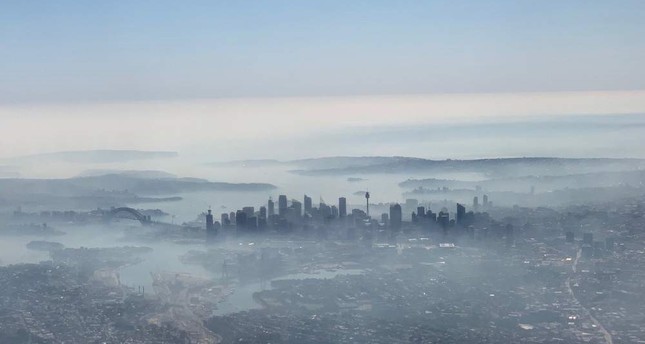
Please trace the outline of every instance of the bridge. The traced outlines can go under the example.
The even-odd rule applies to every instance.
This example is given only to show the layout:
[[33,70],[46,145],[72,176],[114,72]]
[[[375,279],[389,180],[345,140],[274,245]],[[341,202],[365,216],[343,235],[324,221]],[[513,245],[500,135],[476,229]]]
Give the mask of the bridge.
[[[150,216],[147,216],[141,213],[137,210],[132,208],[126,207],[120,207],[116,208],[113,208],[110,212],[105,214],[106,218],[108,221],[116,217],[121,217],[117,215],[124,214],[128,214],[132,216],[137,220],[143,225],[148,225],[152,223]],[[133,217],[127,217],[131,219]]]

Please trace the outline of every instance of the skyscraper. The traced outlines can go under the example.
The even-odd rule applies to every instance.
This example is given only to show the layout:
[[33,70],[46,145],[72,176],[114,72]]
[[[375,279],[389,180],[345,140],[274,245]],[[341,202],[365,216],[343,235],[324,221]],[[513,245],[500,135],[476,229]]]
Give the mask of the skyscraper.
[[437,221],[440,226],[444,229],[445,234],[450,223],[449,215],[448,211],[444,206],[438,214]]
[[254,207],[250,206],[246,206],[248,207],[243,207],[242,211],[246,212],[247,218],[253,217],[255,212]]
[[465,208],[464,206],[458,203],[457,204],[457,212],[456,221],[458,224],[462,224],[464,222],[466,213]]
[[336,218],[339,216],[339,212],[337,207],[334,205],[332,205],[331,208],[331,217]]
[[268,216],[270,217],[274,215],[275,215],[275,208],[274,201],[270,198],[269,197],[268,204]]
[[479,203],[478,198],[476,195],[473,199],[473,208],[477,209],[479,207]]
[[488,195],[483,195],[483,204],[481,204],[485,207],[489,206],[488,205]]
[[321,202],[319,206],[320,215],[321,215],[323,219],[327,219],[331,217],[332,215],[331,207]]
[[397,203],[393,205],[390,205],[390,212],[389,216],[390,220],[390,228],[394,230],[398,230],[401,228],[402,224],[402,210],[401,206]]
[[292,200],[292,204],[291,207],[293,210],[293,212],[294,216],[298,218],[302,216],[302,203],[298,202],[300,201]]
[[222,213],[221,216],[221,221],[222,225],[228,225],[230,224],[229,215],[228,213]]
[[347,209],[346,198],[344,197],[340,197],[339,200],[339,208],[338,206],[339,211],[339,215],[340,217],[344,217],[347,216]]
[[287,205],[287,196],[285,195],[279,195],[278,204],[278,214],[282,217],[286,216],[288,206]]
[[208,209],[208,212],[206,216],[206,229],[207,235],[212,236],[214,236],[216,233],[213,217],[211,210],[212,209]]
[[247,214],[243,211],[238,209],[235,215],[235,222],[238,229],[238,230],[242,229],[246,229],[247,225]]
[[312,199],[306,195],[304,195],[304,212],[307,214],[311,214],[312,212]]

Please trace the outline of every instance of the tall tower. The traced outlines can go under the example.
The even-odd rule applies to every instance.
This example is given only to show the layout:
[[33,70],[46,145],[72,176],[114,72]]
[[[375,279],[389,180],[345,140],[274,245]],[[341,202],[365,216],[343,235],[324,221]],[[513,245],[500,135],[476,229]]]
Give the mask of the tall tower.
[[366,203],[366,211],[368,218],[369,216],[369,200],[370,196],[369,192],[367,192],[365,193]]
[[206,217],[206,231],[207,235],[211,236],[215,235],[217,231],[214,224],[214,221],[211,209],[209,207]]

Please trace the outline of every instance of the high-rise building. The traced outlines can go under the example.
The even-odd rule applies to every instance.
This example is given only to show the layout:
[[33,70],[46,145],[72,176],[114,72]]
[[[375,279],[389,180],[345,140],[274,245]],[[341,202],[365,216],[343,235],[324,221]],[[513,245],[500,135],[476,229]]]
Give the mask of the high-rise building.
[[477,196],[476,195],[473,199],[473,208],[477,209],[479,206],[479,201]]
[[458,203],[457,204],[457,208],[456,223],[462,224],[464,222],[466,213],[465,208],[464,206]]
[[431,222],[436,222],[437,220],[437,214],[433,212],[429,209],[428,209],[426,213],[426,218]]
[[238,229],[246,229],[247,225],[247,215],[244,211],[240,210],[238,210],[235,215],[235,222]]
[[288,206],[287,205],[287,196],[285,195],[279,195],[278,204],[278,214],[282,217],[286,216]]
[[312,212],[312,199],[306,195],[304,195],[304,210],[305,214],[311,214]]
[[333,216],[332,215],[331,207],[330,207],[324,203],[320,203],[319,207],[320,215],[321,215],[323,219],[327,219]]
[[332,205],[331,208],[331,217],[336,218],[339,216],[339,212],[338,208],[334,205]]
[[445,231],[447,227],[448,227],[450,223],[449,214],[447,210],[448,209],[442,208],[442,210],[438,213],[437,220],[438,223],[444,230]]
[[267,208],[265,206],[261,206],[259,212],[260,219],[265,220],[267,219]]
[[419,206],[418,208],[417,206],[417,211],[416,215],[420,218],[426,217],[425,216],[425,207],[421,206]]
[[401,206],[397,203],[393,205],[390,205],[390,212],[389,216],[390,220],[390,228],[394,230],[398,230],[401,228],[402,224],[402,210]]
[[250,206],[246,206],[248,207],[243,207],[242,211],[247,215],[247,218],[253,217],[255,212],[254,207]]
[[486,207],[488,206],[488,195],[483,195],[483,206]]
[[293,214],[297,217],[301,217],[302,215],[302,203],[298,202],[300,201],[292,200],[291,208],[293,209]]
[[222,213],[221,216],[221,224],[224,225],[228,225],[230,224],[229,215],[228,213]]
[[211,210],[212,209],[208,209],[208,212],[206,216],[206,229],[207,235],[212,236],[216,234],[213,217]]
[[268,204],[268,216],[270,217],[274,215],[275,215],[275,208],[274,201],[270,198],[269,197]]
[[344,197],[340,197],[339,200],[339,208],[338,206],[339,212],[339,216],[342,217],[346,217],[347,215],[347,209],[346,198]]
[[246,221],[246,228],[253,231],[257,230],[258,226],[258,220],[257,216],[250,216],[252,217],[248,217]]

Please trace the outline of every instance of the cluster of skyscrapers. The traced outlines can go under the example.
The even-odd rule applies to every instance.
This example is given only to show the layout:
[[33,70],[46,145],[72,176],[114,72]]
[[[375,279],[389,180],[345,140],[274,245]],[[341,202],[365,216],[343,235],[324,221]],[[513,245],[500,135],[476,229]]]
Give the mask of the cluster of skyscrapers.
[[[302,202],[294,199],[290,200],[286,195],[279,195],[277,203],[277,212],[275,201],[270,197],[266,205],[257,209],[251,206],[244,207],[234,212],[222,213],[219,222],[215,221],[210,209],[206,217],[206,225],[207,233],[211,236],[215,236],[221,228],[233,228],[239,233],[246,233],[261,232],[269,229],[280,232],[287,232],[299,228],[330,226],[353,228],[371,228],[390,229],[393,233],[401,230],[404,224],[403,217],[404,208],[408,211],[412,208],[410,225],[415,227],[434,228],[441,229],[445,235],[452,227],[465,228],[475,223],[475,214],[471,211],[466,213],[466,208],[461,204],[457,203],[455,217],[451,219],[448,210],[444,207],[437,213],[420,205],[414,200],[408,200],[403,205],[396,203],[390,204],[388,213],[382,213],[379,220],[372,218],[369,214],[369,193],[365,193],[365,212],[361,209],[353,209],[348,213],[347,198],[339,197],[337,204],[329,205],[321,199],[316,208],[310,196],[305,195]],[[478,197],[473,200],[473,209],[479,209]],[[483,199],[485,205],[489,205],[488,197],[484,195]]]

